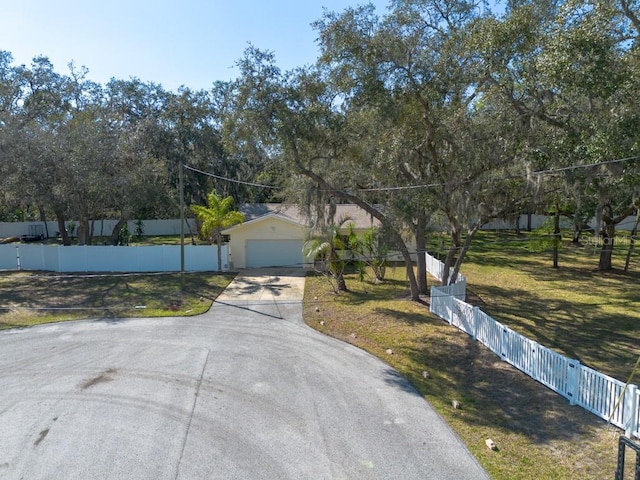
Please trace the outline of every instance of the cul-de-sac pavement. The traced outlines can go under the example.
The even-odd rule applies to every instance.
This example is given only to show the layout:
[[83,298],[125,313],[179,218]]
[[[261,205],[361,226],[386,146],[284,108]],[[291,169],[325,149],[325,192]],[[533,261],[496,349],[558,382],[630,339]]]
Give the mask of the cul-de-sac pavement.
[[0,332],[0,479],[293,479],[457,479],[484,479],[489,477],[457,437],[422,397],[388,365],[363,351],[312,330],[302,322],[303,271],[283,269],[248,271],[238,276],[205,315],[184,318],[91,320],[56,324]]

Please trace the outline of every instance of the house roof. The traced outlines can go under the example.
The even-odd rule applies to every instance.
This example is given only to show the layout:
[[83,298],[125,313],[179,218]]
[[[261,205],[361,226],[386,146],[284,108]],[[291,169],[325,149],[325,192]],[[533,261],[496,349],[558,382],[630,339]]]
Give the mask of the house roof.
[[[306,215],[304,215],[298,205],[290,204],[264,203],[259,203],[255,204],[245,204],[239,207],[239,211],[245,215],[245,220],[244,224],[251,223],[264,219],[276,217],[305,227],[309,226],[312,222]],[[379,226],[381,223],[355,204],[341,204],[336,206],[335,220],[347,217],[354,223],[356,229],[366,229],[372,226]],[[225,232],[242,227],[242,224],[226,229]]]

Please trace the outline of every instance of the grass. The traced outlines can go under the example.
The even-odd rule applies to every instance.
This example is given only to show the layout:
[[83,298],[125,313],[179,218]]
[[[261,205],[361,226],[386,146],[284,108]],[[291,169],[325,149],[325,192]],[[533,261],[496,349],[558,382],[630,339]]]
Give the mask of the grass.
[[192,273],[142,274],[114,275],[69,275],[44,272],[1,272],[0,277],[0,329],[22,327],[37,324],[88,318],[152,317],[196,315],[207,311],[216,297],[233,278],[234,274]]
[[532,251],[528,237],[483,232],[471,251],[463,269],[468,281],[468,300],[496,319],[522,334],[571,358],[613,377],[626,381],[640,353],[640,254],[636,251],[628,273],[622,271],[626,249],[624,244],[614,251],[614,272],[601,272],[596,269],[600,252],[589,246],[577,247],[568,242],[563,243],[560,253],[560,268],[552,269],[550,252]]
[[[353,274],[348,277],[349,293],[335,296],[322,278],[312,276],[307,279],[305,294],[305,320],[314,328],[358,346],[387,361],[410,381],[459,435],[494,479],[613,479],[617,458],[617,442],[621,431],[580,408],[571,405],[563,398],[507,364],[468,336],[428,313],[427,306],[408,301],[408,292],[404,269],[389,270],[389,279],[382,285],[361,285]],[[603,274],[593,271],[598,262],[589,249],[564,247],[561,254],[561,269],[553,270],[548,252],[533,252],[521,237],[483,232],[473,246],[468,262],[463,267],[474,301],[495,318],[551,347],[615,376],[627,376],[640,351],[640,299],[636,288],[640,267],[637,256],[632,265],[633,274]],[[491,451],[484,444],[488,437],[495,441],[499,450]],[[453,399],[460,403],[460,409],[451,408]],[[615,262],[619,265],[621,252],[617,252]],[[628,458],[627,463],[633,465],[634,458]]]

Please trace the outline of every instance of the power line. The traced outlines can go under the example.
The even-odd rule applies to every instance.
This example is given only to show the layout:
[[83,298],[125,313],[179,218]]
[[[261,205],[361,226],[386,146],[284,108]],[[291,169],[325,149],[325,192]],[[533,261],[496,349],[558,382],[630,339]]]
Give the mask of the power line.
[[[640,155],[635,156],[588,164],[584,164],[533,171],[529,174],[513,175],[501,177],[504,179],[524,178],[530,175],[549,175],[564,171],[589,168],[605,165],[625,162],[640,159]],[[413,185],[363,188],[355,189],[356,192],[371,192],[394,191],[424,189],[447,186],[448,184],[444,182],[436,183]],[[203,171],[184,164],[186,169],[224,181],[250,186],[280,190],[281,188],[276,186],[243,181],[220,176],[212,173]],[[332,192],[337,189],[321,190],[322,191]],[[469,183],[474,181],[470,179],[461,183]]]
[[188,169],[195,172],[215,178],[221,180],[234,183],[251,186],[273,189],[280,189],[280,187],[243,181],[224,177],[207,172],[191,167],[187,165],[184,165],[184,168]]
[[537,175],[553,173],[583,168],[589,168],[604,165],[624,162],[634,160],[640,159],[640,155],[636,156],[628,157],[625,158],[589,164],[585,164],[562,167],[536,171],[532,172],[532,174]]

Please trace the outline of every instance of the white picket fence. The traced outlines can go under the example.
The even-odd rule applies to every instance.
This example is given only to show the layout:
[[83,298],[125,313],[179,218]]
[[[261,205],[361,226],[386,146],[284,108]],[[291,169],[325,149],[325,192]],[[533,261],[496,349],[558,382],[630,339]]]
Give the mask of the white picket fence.
[[[625,435],[640,437],[640,389],[634,384],[626,385],[622,382],[583,365],[579,361],[570,359],[549,349],[501,324],[479,309],[465,302],[463,293],[453,287],[459,284],[461,289],[466,287],[466,281],[462,276],[460,282],[447,287],[432,287],[430,311],[468,334],[512,365],[569,400],[571,404],[579,405],[625,431]],[[430,274],[441,280],[443,263],[426,253],[427,269]]]
[[[181,268],[181,254],[179,245],[142,246],[67,246],[32,244],[0,245],[0,270],[27,270],[65,272],[179,272]],[[216,246],[203,246],[185,245],[184,249],[185,271],[217,271],[218,267]],[[222,255],[223,262],[227,257],[227,246],[223,246]],[[223,263],[223,270],[227,270],[227,265]]]

